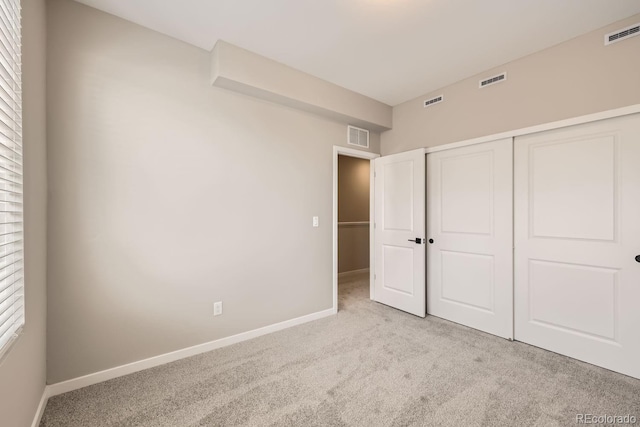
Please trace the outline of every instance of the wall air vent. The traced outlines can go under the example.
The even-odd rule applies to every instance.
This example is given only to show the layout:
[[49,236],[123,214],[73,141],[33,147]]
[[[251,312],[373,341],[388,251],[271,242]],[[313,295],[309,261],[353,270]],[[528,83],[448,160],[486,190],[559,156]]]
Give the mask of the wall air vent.
[[609,45],[616,42],[624,40],[636,36],[640,34],[640,23],[633,25],[616,31],[605,35],[604,38],[604,42],[605,46]]
[[424,101],[424,106],[425,108],[435,104],[443,102],[443,95],[439,95],[439,96]]
[[481,80],[479,83],[479,88],[483,88],[506,80],[507,76],[507,72],[504,72],[500,74],[486,79]]
[[348,145],[355,145],[364,148],[369,148],[369,132],[368,130],[349,125],[347,130],[348,140]]

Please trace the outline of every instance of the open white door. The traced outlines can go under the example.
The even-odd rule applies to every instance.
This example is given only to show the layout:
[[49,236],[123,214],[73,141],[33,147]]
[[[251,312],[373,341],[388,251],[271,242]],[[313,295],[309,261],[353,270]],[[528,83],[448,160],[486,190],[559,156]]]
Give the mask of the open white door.
[[375,175],[375,301],[382,303],[424,318],[426,313],[425,250],[425,151],[420,149],[379,158],[374,161]]
[[427,261],[429,265],[427,293],[428,313],[505,338],[513,338],[512,181],[512,138],[432,153],[427,155],[428,209],[428,234]]

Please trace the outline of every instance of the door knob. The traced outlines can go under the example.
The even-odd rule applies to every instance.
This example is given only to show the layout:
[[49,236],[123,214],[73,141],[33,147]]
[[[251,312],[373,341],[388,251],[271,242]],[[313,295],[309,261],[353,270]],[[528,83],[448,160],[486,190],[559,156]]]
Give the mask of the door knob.
[[434,241],[433,239],[429,239],[428,241],[431,245],[432,243],[433,245]]
[[640,263],[640,255],[637,255],[635,258],[636,262]]
[[421,241],[424,239],[420,238],[417,238],[413,239],[408,239],[408,241],[415,242],[416,244],[420,244],[424,243]]

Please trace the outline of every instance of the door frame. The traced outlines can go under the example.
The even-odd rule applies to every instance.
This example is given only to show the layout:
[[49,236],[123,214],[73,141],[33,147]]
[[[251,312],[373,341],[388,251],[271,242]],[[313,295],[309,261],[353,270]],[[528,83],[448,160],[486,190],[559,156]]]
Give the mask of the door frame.
[[374,254],[374,200],[374,173],[373,160],[381,156],[375,153],[353,149],[347,147],[334,145],[333,148],[333,217],[332,221],[333,235],[332,239],[333,243],[333,270],[332,274],[333,288],[333,307],[334,315],[338,310],[338,156],[341,155],[351,157],[366,159],[370,160],[370,191],[369,236],[370,264],[369,268],[370,272],[370,298],[374,300],[374,261],[375,263]]

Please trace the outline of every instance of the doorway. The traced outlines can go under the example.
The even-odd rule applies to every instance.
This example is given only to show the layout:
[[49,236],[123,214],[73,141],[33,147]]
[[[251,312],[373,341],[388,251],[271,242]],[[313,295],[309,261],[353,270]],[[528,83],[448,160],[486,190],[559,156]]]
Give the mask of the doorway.
[[333,174],[334,178],[333,201],[334,208],[333,229],[333,253],[334,257],[333,266],[333,307],[336,312],[340,309],[338,295],[341,289],[349,293],[350,297],[358,298],[365,297],[372,297],[372,272],[373,258],[372,254],[373,242],[373,195],[374,185],[372,160],[380,156],[376,154],[342,147],[334,146],[334,166]]

